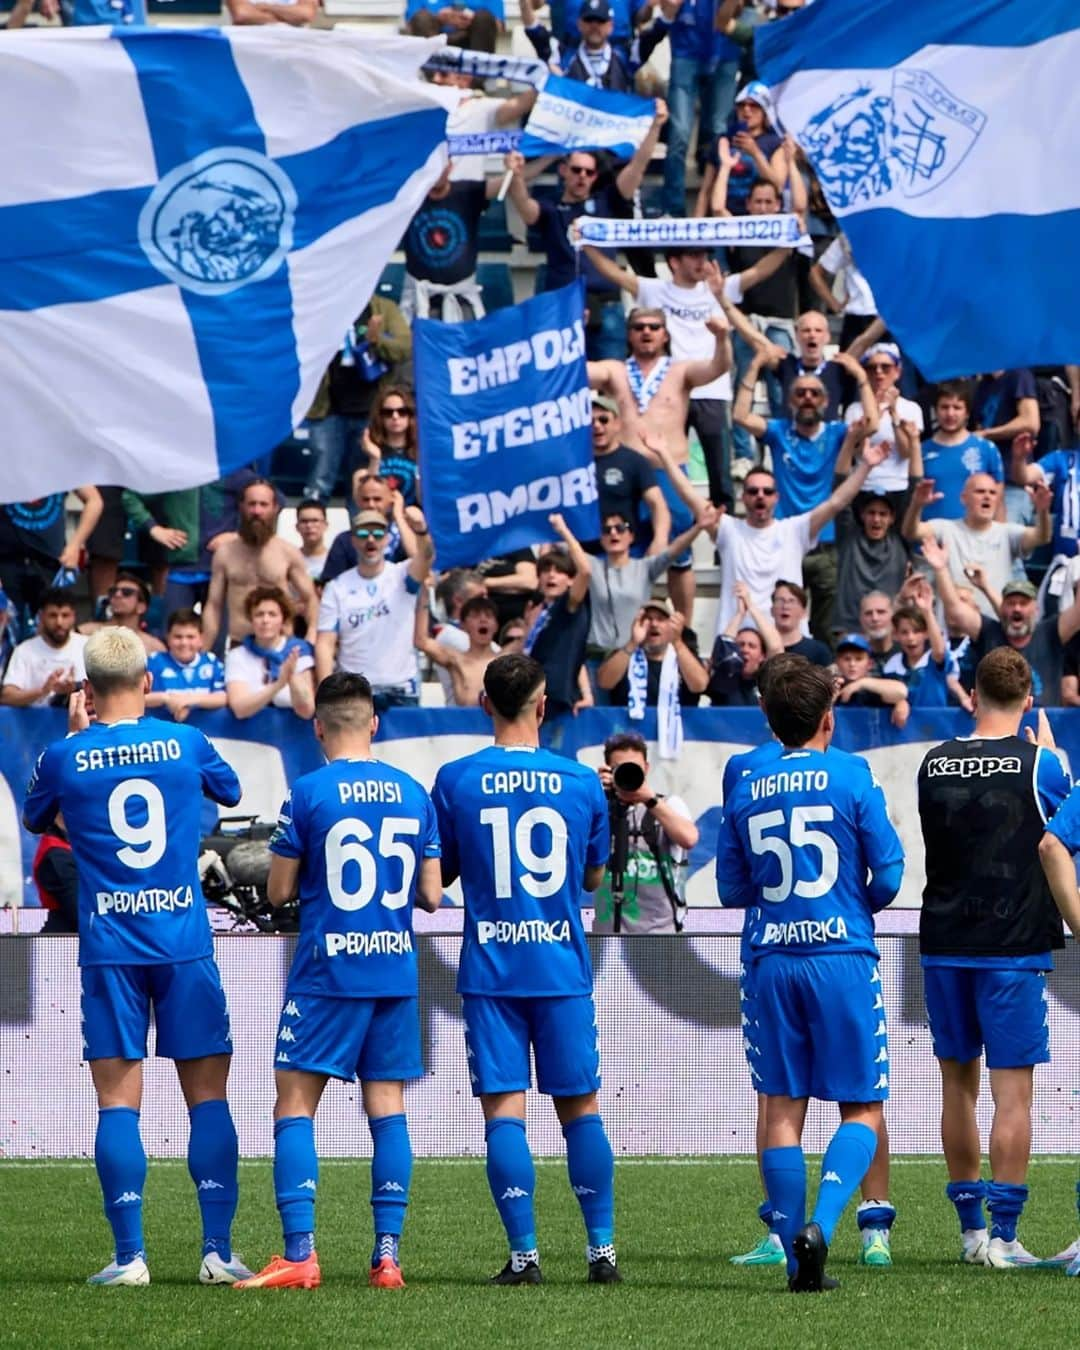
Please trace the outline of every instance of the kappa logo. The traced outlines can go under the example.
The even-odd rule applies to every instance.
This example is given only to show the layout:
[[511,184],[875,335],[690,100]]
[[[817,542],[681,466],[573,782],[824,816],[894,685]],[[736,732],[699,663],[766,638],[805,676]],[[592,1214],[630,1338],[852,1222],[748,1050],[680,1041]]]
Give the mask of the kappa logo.
[[295,1018],[299,1018],[302,1016],[299,1009],[293,1000],[289,1000],[285,1005],[283,1009],[283,1015]]
[[509,1199],[526,1198],[530,1195],[528,1191],[516,1186],[511,1186],[506,1189],[500,1197],[503,1200]]
[[888,1074],[883,1072],[879,1075],[879,1079],[875,1085],[875,1090],[882,1089],[887,1089],[889,1085],[889,1081]]
[[842,1178],[835,1172],[830,1170],[822,1176],[822,1184],[829,1183],[842,1184]]
[[976,1197],[973,1193],[964,1192],[954,1196],[954,1201],[962,1202],[965,1201],[972,1201],[980,1197]]
[[279,1033],[278,1039],[287,1043],[295,1043],[296,1037],[290,1026],[284,1026]]
[[879,1051],[874,1063],[888,1063],[889,1056],[886,1048],[882,1047]]
[[399,1183],[393,1180],[388,1180],[380,1185],[377,1190],[381,1192],[385,1191],[405,1194],[405,1188]]
[[789,1216],[784,1212],[777,1210],[773,1210],[771,1213],[771,1217],[773,1221],[778,1221],[787,1219]]
[[872,1010],[876,1011],[884,1008],[883,999],[879,993],[875,998],[874,1004],[872,1006]]
[[280,1051],[276,1057],[276,1063],[287,1063],[291,1062],[288,1055],[284,1051]]
[[217,1189],[225,1189],[224,1185],[210,1178],[205,1178],[199,1181],[197,1188],[198,1191],[209,1191]]
[[579,1197],[587,1195],[593,1195],[598,1193],[594,1189],[584,1186],[574,1185],[572,1188],[574,1194]]
[[204,295],[221,295],[271,276],[281,266],[292,244],[297,198],[292,182],[273,160],[247,148],[219,146],[173,169],[161,179],[141,210],[138,225],[139,241],[151,264],[180,287]]
[[875,1034],[878,1037],[887,1035],[887,1027],[885,1021],[881,1020],[878,1025]]
[[308,1189],[314,1192],[317,1190],[317,1183],[314,1178],[309,1178],[298,1184],[298,1189]]
[[118,1196],[112,1203],[117,1205],[124,1204],[128,1204],[141,1202],[141,1194],[131,1191],[125,1191]]
[[865,75],[855,87],[847,89],[810,117],[798,138],[808,151],[828,199],[834,208],[858,208],[891,197],[910,200],[936,191],[957,170],[985,129],[988,119],[984,112],[952,94],[936,77],[923,69],[902,68]]

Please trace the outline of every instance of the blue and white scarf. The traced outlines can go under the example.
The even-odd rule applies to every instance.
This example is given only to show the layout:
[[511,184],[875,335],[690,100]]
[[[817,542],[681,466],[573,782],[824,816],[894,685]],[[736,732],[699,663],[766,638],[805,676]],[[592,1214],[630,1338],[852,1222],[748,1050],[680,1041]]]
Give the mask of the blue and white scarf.
[[[679,696],[680,680],[678,661],[674,646],[668,644],[661,662],[657,706],[657,731],[660,757],[669,760],[677,759],[681,752],[684,737]],[[630,659],[628,670],[628,715],[631,721],[644,720],[647,703],[648,661],[643,647],[636,647]]]
[[523,642],[523,653],[530,656],[539,638],[550,621],[551,616],[552,604],[548,602],[541,610],[534,620]]
[[659,388],[671,365],[671,359],[668,355],[660,358],[647,377],[643,374],[636,358],[631,356],[625,363],[629,385],[639,412],[645,412]]
[[739,216],[715,218],[667,218],[635,219],[595,217],[580,220],[576,243],[603,246],[629,246],[638,245],[659,248],[672,243],[704,247],[718,244],[794,248],[809,241],[794,213],[758,216]]
[[254,636],[250,634],[243,639],[242,646],[263,661],[267,672],[267,683],[272,683],[279,677],[282,665],[291,651],[296,650],[300,656],[312,656],[313,649],[310,643],[292,636],[288,637],[280,648],[265,648],[256,643]]

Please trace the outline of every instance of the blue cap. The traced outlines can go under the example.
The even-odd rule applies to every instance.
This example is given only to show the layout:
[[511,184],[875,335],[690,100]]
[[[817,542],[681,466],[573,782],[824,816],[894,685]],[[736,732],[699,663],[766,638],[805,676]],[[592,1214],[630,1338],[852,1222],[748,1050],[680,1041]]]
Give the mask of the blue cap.
[[599,20],[607,23],[612,17],[612,11],[609,0],[584,0],[579,12],[579,17]]
[[768,86],[760,80],[752,80],[736,96],[736,104],[745,101],[751,101],[758,105],[771,121],[773,116],[773,108],[771,95]]
[[837,655],[846,648],[854,648],[873,656],[873,650],[868,639],[859,633],[848,633],[839,640],[836,646]]

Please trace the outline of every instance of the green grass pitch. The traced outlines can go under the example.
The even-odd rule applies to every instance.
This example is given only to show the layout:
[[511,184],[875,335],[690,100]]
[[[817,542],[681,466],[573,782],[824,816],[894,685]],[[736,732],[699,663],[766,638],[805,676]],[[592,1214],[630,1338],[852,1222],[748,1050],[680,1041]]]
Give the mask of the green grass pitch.
[[[756,1173],[749,1160],[624,1161],[617,1171],[618,1251],[626,1282],[618,1287],[586,1286],[581,1223],[562,1165],[551,1161],[538,1167],[537,1210],[545,1283],[541,1288],[501,1289],[484,1285],[505,1259],[504,1242],[480,1162],[417,1162],[403,1250],[405,1291],[371,1291],[365,1283],[371,1240],[366,1163],[324,1162],[318,1200],[321,1290],[244,1292],[196,1286],[198,1217],[194,1195],[183,1163],[152,1163],[146,1189],[146,1232],[153,1283],[148,1289],[90,1289],[82,1282],[111,1256],[93,1166],[75,1163],[0,1163],[0,1345],[35,1347],[257,1347],[262,1350],[290,1347],[466,1347],[470,1350],[584,1350],[589,1347],[727,1347],[868,1348],[1063,1347],[1080,1343],[1080,1282],[1051,1270],[993,1271],[959,1266],[955,1216],[944,1198],[941,1160],[898,1160],[892,1193],[899,1210],[892,1270],[868,1270],[856,1266],[857,1236],[850,1212],[835,1237],[829,1269],[843,1281],[840,1291],[817,1297],[788,1295],[778,1269],[739,1270],[726,1260],[758,1238]],[[1077,1236],[1076,1160],[1048,1159],[1035,1162],[1022,1238],[1039,1255],[1051,1255]],[[236,1247],[255,1268],[281,1248],[268,1161],[243,1164]]]

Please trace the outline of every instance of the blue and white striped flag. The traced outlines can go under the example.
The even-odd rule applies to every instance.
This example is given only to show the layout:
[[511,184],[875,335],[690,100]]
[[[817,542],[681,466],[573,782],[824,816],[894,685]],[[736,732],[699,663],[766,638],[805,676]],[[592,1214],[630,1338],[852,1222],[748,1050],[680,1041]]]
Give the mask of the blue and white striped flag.
[[204,30],[97,28],[11,34],[0,41],[0,190],[0,426],[6,448],[0,501],[24,500],[89,481],[158,491],[205,483],[273,448],[303,418],[343,333],[370,298],[382,268],[444,164],[447,109],[460,95],[422,83],[417,70],[438,42],[269,26]]
[[579,81],[552,75],[546,81],[527,120],[519,149],[527,158],[578,151],[607,151],[620,159],[630,159],[648,133],[655,113],[655,102],[634,95],[593,88]]
[[1080,223],[1080,7],[1076,0],[905,0],[829,0],[756,31],[758,73],[769,84],[780,120],[805,149],[876,297],[882,315],[926,376],[938,378],[964,373],[1080,360],[1080,269],[1075,262]]

